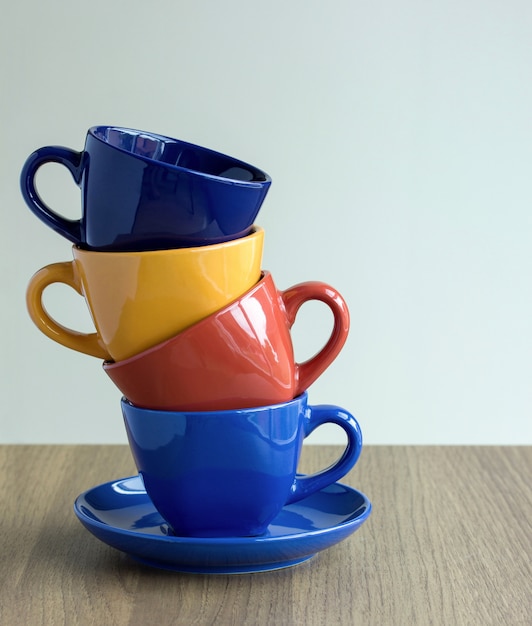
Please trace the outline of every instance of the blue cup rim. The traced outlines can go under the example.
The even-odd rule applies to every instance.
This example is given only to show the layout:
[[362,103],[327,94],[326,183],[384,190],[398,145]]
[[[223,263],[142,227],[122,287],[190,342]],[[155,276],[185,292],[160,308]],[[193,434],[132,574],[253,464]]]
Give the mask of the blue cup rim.
[[[91,137],[110,148],[134,157],[147,163],[154,164],[176,171],[191,173],[221,182],[225,182],[241,186],[262,187],[271,185],[271,177],[261,169],[244,161],[218,151],[189,142],[150,131],[145,131],[128,127],[113,125],[97,125],[89,128],[88,133]],[[113,130],[127,132],[152,138],[165,142],[178,144],[210,156],[223,158],[252,172],[257,177],[249,181],[212,174],[166,162],[133,152],[109,142],[102,133],[109,130]]]
[[281,402],[273,404],[254,407],[231,409],[216,410],[210,411],[199,411],[179,410],[175,411],[169,410],[152,409],[138,406],[134,404],[126,397],[122,395],[121,402],[122,405],[126,405],[132,409],[141,412],[150,413],[154,415],[181,415],[185,414],[189,415],[193,414],[199,416],[211,416],[215,415],[220,416],[226,415],[245,414],[265,412],[296,404],[304,403],[308,403],[308,392],[304,391],[299,395],[289,401]]

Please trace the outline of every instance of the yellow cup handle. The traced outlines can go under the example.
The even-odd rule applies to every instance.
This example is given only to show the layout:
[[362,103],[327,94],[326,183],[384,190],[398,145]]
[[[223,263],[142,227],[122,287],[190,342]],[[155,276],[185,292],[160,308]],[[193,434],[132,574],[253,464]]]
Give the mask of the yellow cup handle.
[[29,283],[26,293],[26,305],[32,320],[39,330],[51,339],[58,343],[76,351],[107,360],[112,359],[98,333],[83,333],[73,330],[62,325],[49,316],[42,302],[43,293],[46,287],[54,283],[63,283],[75,290],[79,295],[83,296],[80,284],[75,273],[74,262],[68,261],[51,264],[42,268],[34,274]]

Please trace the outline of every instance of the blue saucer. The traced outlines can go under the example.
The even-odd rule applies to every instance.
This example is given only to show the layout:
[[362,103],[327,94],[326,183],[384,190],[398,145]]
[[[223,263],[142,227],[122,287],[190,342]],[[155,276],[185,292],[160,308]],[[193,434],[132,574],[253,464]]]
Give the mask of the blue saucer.
[[269,527],[265,534],[257,537],[201,538],[174,536],[166,523],[157,511],[147,495],[141,477],[135,476],[103,484],[93,488],[78,496],[74,504],[74,511],[83,525],[100,540],[147,565],[181,572],[219,574],[248,573],[280,569],[306,561],[317,553],[341,541],[356,531],[370,515],[371,503],[365,495],[346,485],[336,483],[296,503],[285,506]]

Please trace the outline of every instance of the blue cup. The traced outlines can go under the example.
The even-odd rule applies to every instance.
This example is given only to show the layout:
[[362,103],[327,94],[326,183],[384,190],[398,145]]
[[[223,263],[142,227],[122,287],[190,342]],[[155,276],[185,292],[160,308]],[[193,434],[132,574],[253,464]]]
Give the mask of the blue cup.
[[[25,162],[20,177],[21,190],[25,201],[34,214],[48,226],[75,244],[85,249],[105,251],[137,251],[201,246],[219,243],[248,235],[271,184],[271,179],[267,174],[251,165],[209,149],[153,133],[111,126],[89,128],[83,152],[60,146],[42,147],[31,154]],[[37,191],[35,179],[38,168],[52,162],[65,166],[82,192],[81,218],[76,220],[67,219],[45,204]]]
[[[347,411],[334,405],[308,405],[307,392],[288,402],[255,408],[205,412],[163,411],[139,408],[123,398],[121,404],[131,451],[150,499],[176,535],[204,537],[255,536],[264,534],[269,524],[285,505],[295,502],[339,480],[356,464],[362,448],[362,435],[356,419]],[[311,475],[297,474],[297,468],[304,439],[318,427],[327,423],[338,424],[347,434],[346,448],[338,461],[326,469]]]

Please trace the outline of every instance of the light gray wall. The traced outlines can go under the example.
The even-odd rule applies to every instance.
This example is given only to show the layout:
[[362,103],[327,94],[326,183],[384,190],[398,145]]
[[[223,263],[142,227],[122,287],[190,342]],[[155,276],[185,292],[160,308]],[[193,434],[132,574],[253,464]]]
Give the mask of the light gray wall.
[[[298,0],[187,2],[172,0],[93,0],[89,2],[21,0],[4,9],[1,27],[1,257],[3,278],[0,442],[126,442],[117,393],[98,360],[63,348],[45,337],[32,324],[25,310],[24,293],[31,274],[46,264],[71,258],[70,244],[47,228],[26,209],[17,184],[24,159],[37,147],[57,143],[81,150],[89,125],[116,124],[154,131],[208,146],[256,164],[272,175],[273,185],[257,221],[266,231],[264,262],[281,289],[304,280],[323,280],[335,286],[346,298],[353,316],[349,341],[338,359],[310,390],[310,401],[340,404],[357,415],[368,443],[532,443],[532,245],[532,80],[532,4],[527,0],[395,0],[318,2]],[[79,192],[65,170],[49,165],[40,177],[42,196],[70,217],[79,215]],[[326,336],[329,319],[320,307],[308,307],[293,330],[298,356],[309,355]],[[47,306],[66,323],[83,331],[91,328],[87,310],[80,297],[58,287],[48,293]],[[312,443],[342,441],[333,428],[311,438]]]

